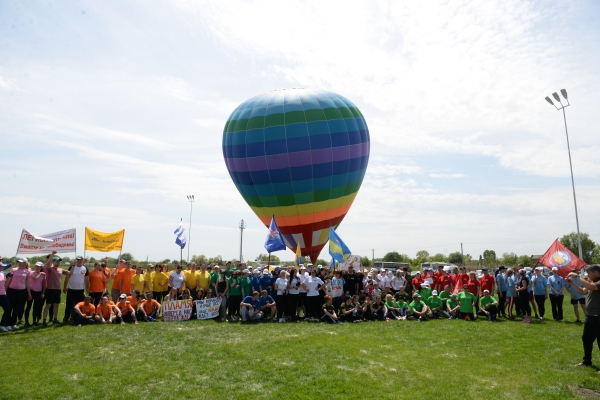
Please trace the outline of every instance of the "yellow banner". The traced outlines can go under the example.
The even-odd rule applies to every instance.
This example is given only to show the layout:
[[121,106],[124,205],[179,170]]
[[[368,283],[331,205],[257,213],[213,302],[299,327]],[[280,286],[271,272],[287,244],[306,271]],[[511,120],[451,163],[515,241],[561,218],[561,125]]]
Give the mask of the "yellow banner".
[[85,250],[97,251],[102,252],[121,251],[123,243],[125,231],[124,229],[116,232],[109,233],[105,233],[92,230],[86,227],[85,230]]

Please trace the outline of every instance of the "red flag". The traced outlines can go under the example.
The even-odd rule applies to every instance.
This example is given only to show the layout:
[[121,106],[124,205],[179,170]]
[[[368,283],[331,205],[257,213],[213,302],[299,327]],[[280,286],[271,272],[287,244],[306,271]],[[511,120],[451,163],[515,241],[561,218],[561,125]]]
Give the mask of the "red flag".
[[557,239],[556,239],[540,260],[541,263],[551,269],[554,267],[558,268],[558,274],[563,277],[565,277],[572,271],[581,269],[588,264],[577,257]]

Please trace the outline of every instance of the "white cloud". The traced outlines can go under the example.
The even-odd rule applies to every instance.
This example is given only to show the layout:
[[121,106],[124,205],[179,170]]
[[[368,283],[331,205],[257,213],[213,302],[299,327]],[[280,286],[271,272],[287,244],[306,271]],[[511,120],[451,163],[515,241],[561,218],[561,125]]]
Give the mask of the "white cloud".
[[463,178],[467,176],[467,175],[459,173],[447,174],[434,173],[430,173],[429,176],[429,177],[436,178]]

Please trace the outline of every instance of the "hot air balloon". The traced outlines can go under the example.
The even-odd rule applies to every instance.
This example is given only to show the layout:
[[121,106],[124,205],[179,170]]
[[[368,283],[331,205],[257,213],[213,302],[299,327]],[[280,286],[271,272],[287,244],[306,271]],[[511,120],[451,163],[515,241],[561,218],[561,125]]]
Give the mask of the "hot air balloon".
[[223,134],[223,154],[229,173],[239,192],[267,228],[274,215],[287,247],[294,251],[300,245],[302,256],[309,256],[314,263],[328,239],[330,227],[336,228],[348,212],[358,192],[365,174],[370,151],[370,141],[368,127],[360,110],[350,101],[344,97],[330,91],[299,88],[273,91],[250,98],[236,108],[226,122]]

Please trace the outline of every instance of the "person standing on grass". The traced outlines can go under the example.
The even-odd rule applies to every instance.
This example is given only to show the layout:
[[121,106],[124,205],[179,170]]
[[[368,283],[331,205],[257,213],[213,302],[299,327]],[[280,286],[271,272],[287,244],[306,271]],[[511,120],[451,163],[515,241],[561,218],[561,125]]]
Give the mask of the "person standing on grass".
[[314,319],[320,317],[318,314],[320,310],[318,309],[319,305],[319,289],[325,284],[321,279],[317,277],[317,273],[315,270],[311,270],[311,275],[305,282],[308,290],[306,300],[306,312],[305,321],[314,321]]
[[235,267],[230,273],[230,277],[228,278],[229,286],[228,316],[231,321],[236,321],[241,319],[240,310],[240,304],[242,300],[241,281],[239,274],[241,274],[240,270],[239,273]]
[[[582,295],[587,295],[586,302],[586,319],[583,331],[582,338],[584,352],[583,361],[576,366],[592,366],[592,354],[595,341],[600,348],[600,265],[594,264],[587,267],[586,271],[588,275],[588,280],[582,278],[576,273],[572,272],[568,275],[566,280],[574,289],[578,293]],[[577,280],[579,284],[574,284]]]
[[449,315],[450,315],[450,319],[458,319],[460,315],[460,305],[458,301],[457,300],[457,295],[455,294],[451,294],[449,299],[446,302],[446,309]]
[[6,277],[2,269],[0,272],[0,306],[3,310],[3,314],[0,323],[0,332],[12,331],[12,325],[10,325],[10,318],[12,309],[10,303],[6,294]]
[[67,324],[72,315],[75,304],[82,302],[85,294],[89,292],[89,272],[87,268],[84,264],[89,259],[85,259],[81,256],[77,256],[75,264],[69,267],[70,274],[66,276],[63,285],[63,291],[66,295],[66,302],[65,311],[62,323]]
[[18,267],[12,269],[12,274],[8,279],[6,283],[6,292],[12,309],[11,312],[10,327],[11,325],[13,330],[18,329],[18,324],[22,324],[24,322],[17,319],[23,316],[27,301],[32,299],[30,288],[30,276],[31,272],[28,266],[28,262],[26,258],[21,258],[17,261]]
[[548,283],[546,278],[542,274],[542,267],[536,267],[534,275],[532,279],[533,292],[535,301],[536,302],[539,314],[539,321],[543,321],[545,313],[545,302],[548,297],[547,289]]
[[516,281],[516,277],[513,270],[509,269],[506,274],[507,290],[507,299],[508,315],[508,319],[514,320],[513,311],[513,307],[516,303],[517,310],[519,307],[517,302]]
[[508,287],[506,279],[506,266],[500,266],[497,273],[496,278],[497,294],[498,292],[499,314],[504,318],[506,318],[506,310],[505,312],[506,304]]
[[475,272],[470,272],[469,275],[469,279],[467,284],[469,288],[469,292],[474,295],[475,299],[475,313],[477,313],[479,309],[479,299],[481,296],[481,284],[479,280],[477,279],[476,274]]
[[563,306],[564,294],[565,282],[563,278],[558,275],[558,267],[553,267],[551,272],[551,276],[548,278],[548,282],[550,290],[549,296],[551,304],[553,317],[555,321],[563,321]]
[[75,324],[79,327],[86,324],[94,324],[96,311],[94,306],[91,302],[91,296],[85,294],[83,301],[76,304],[73,309],[72,314]]
[[176,264],[175,267],[175,271],[172,272],[169,276],[169,287],[177,289],[178,296],[180,294],[183,288],[183,287],[185,279],[185,276],[183,272],[183,268],[182,265]]
[[146,300],[142,303],[141,307],[144,313],[144,321],[153,322],[159,317],[161,305],[154,299],[152,292],[146,292]]
[[25,327],[31,326],[29,322],[30,309],[33,307],[33,325],[37,325],[41,322],[46,286],[46,276],[42,269],[44,264],[38,261],[35,265],[35,271],[30,274],[30,289],[32,300],[27,302],[27,307],[25,310]]
[[110,304],[108,296],[102,296],[100,303],[96,306],[95,321],[104,324],[108,323],[110,324],[114,322],[116,318],[114,311],[114,305]]
[[576,288],[581,288],[580,281],[579,279],[572,279],[568,280],[565,287],[571,296],[571,304],[573,305],[577,323],[582,323],[580,316],[579,310],[577,305],[579,304],[585,317],[586,313],[585,295],[579,292]]
[[140,293],[145,293],[144,290],[146,286],[145,281],[143,270],[143,267],[140,265],[135,267],[135,275],[132,276],[130,292],[132,295],[134,291],[138,291]]
[[473,293],[469,290],[471,286],[467,285],[463,285],[463,291],[458,294],[457,299],[460,305],[460,319],[465,319],[468,317],[470,321],[475,321],[474,309],[477,299]]
[[491,295],[489,290],[485,289],[483,292],[483,296],[480,300],[480,310],[478,314],[482,316],[487,317],[489,321],[493,322],[497,322],[496,318],[498,311],[498,303],[495,298]]
[[333,305],[333,301],[331,296],[327,295],[324,297],[325,303],[322,307],[323,314],[321,317],[321,322],[334,323],[336,324],[340,322]]
[[121,293],[120,291],[121,287],[121,282],[122,276],[121,272],[125,269],[126,265],[126,261],[121,259],[117,265],[111,273],[111,278],[113,279],[113,283],[111,289],[111,298],[114,303],[118,302],[119,297]]
[[413,301],[409,305],[409,315],[407,318],[412,320],[425,321],[432,315],[428,307],[421,299],[421,295],[418,292],[413,295]]
[[95,262],[93,270],[89,272],[88,277],[89,289],[88,293],[92,298],[92,302],[96,307],[100,302],[101,298],[106,288],[106,281],[107,279],[105,273],[102,271],[100,262]]
[[153,283],[152,279],[153,273],[153,268],[152,264],[148,264],[146,268],[146,272],[144,274],[144,290],[141,292],[145,293],[153,291]]
[[[196,283],[196,290],[202,288],[206,292],[210,287],[212,279],[210,272],[208,272],[206,265],[202,264],[200,266],[200,271],[196,275],[197,282]],[[215,281],[219,279],[219,275],[217,271]],[[192,269],[194,269],[194,264],[192,264]],[[186,283],[187,286],[187,280]]]
[[529,298],[529,293],[528,289],[529,285],[529,280],[526,275],[526,270],[520,268],[519,273],[519,280],[517,283],[517,288],[516,290],[518,298],[518,302],[521,313],[523,317],[522,322],[529,323],[531,322],[531,310]]
[[290,317],[292,322],[296,322],[298,318],[297,310],[298,306],[298,302],[300,285],[300,280],[297,276],[295,268],[291,268],[289,272],[288,285],[287,307],[286,314]]
[[46,266],[47,283],[46,296],[46,305],[44,309],[43,322],[43,326],[47,326],[46,319],[51,307],[54,318],[52,322],[56,325],[59,325],[58,316],[58,310],[61,300],[61,291],[62,275],[69,275],[71,272],[58,267],[63,259],[56,255],[56,251],[53,251]]
[[161,265],[156,265],[152,277],[152,287],[153,295],[154,299],[161,303],[163,299],[163,293],[167,286],[168,282],[168,277],[162,270]]
[[225,275],[225,271],[224,269],[219,272],[220,276],[214,285],[215,289],[215,297],[219,298],[221,299],[220,312],[219,314],[221,319],[224,321],[227,321],[227,308],[229,288],[229,281]]

